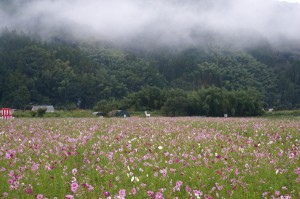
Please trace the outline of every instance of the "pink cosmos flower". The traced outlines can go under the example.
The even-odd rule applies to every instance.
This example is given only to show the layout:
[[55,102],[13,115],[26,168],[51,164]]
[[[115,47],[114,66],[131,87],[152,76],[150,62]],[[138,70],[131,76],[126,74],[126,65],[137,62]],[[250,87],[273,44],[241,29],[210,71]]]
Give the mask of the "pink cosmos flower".
[[119,196],[121,199],[125,199],[126,194],[126,190],[122,189],[119,191]]
[[104,191],[103,194],[105,197],[109,197],[110,195],[110,193],[106,191]]
[[39,164],[33,163],[32,167],[31,168],[32,171],[34,171],[38,170],[39,166]]
[[136,188],[133,188],[132,190],[132,194],[135,195],[136,193]]
[[152,191],[147,191],[147,195],[152,198],[153,196],[154,198],[154,192]]
[[237,176],[239,173],[239,171],[237,167],[235,173]]
[[280,196],[280,191],[278,190],[275,191],[276,196]]
[[164,199],[164,197],[162,193],[161,192],[157,192],[155,196],[155,199]]
[[300,167],[299,167],[295,169],[294,168],[294,172],[298,175],[300,175]]
[[179,187],[183,184],[182,181],[177,181],[176,184],[177,187]]
[[93,190],[95,188],[91,185],[88,185],[88,190],[89,192]]
[[74,196],[72,195],[65,195],[65,199],[74,199]]
[[39,194],[35,197],[38,199],[43,199],[43,195],[41,194]]
[[78,188],[79,185],[75,182],[74,181],[71,185],[71,191],[75,193]]
[[190,193],[192,190],[188,185],[185,187],[186,192]]
[[13,179],[9,179],[8,182],[10,184],[12,184],[14,180]]
[[32,194],[32,190],[33,192],[32,188],[28,188],[24,191],[28,194]]
[[74,194],[77,190],[77,188],[73,187],[71,187],[71,190]]
[[9,177],[13,177],[14,175],[14,171],[12,169],[8,175]]
[[172,189],[175,191],[180,191],[180,189],[182,185],[182,181],[177,181],[175,187]]

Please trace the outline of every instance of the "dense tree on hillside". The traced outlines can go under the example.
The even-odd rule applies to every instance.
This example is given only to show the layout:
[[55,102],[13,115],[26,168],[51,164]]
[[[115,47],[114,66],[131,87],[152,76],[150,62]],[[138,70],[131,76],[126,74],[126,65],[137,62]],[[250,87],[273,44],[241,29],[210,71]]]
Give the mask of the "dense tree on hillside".
[[105,46],[92,46],[76,43],[50,42],[46,43],[23,34],[12,31],[4,30],[0,36],[0,105],[24,109],[31,104],[51,104],[63,108],[91,108],[95,107],[107,109],[111,107],[128,108],[138,110],[162,110],[168,115],[197,115],[220,116],[226,113],[236,116],[251,115],[257,115],[262,104],[266,107],[274,106],[286,108],[296,108],[300,103],[300,56],[291,52],[273,52],[269,46],[268,51],[254,50],[249,51],[241,50],[236,51],[195,48],[173,52],[167,49],[157,51],[153,53],[136,53]]

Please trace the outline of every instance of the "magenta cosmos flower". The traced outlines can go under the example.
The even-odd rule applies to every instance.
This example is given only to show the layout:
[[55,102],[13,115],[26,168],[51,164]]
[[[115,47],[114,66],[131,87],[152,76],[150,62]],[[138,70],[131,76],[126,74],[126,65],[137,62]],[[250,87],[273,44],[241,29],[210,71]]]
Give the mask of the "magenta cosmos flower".
[[75,182],[74,181],[71,185],[71,191],[75,193],[78,188],[79,185]]

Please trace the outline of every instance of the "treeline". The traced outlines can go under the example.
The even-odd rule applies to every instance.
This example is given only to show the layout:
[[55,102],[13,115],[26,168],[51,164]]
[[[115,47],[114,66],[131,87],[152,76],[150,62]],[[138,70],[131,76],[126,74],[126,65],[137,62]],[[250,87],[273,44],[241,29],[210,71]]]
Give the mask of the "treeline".
[[264,49],[255,49],[235,51],[228,49],[203,48],[199,47],[183,50],[158,49],[154,51],[138,51],[117,48],[104,44],[95,43],[89,44],[77,42],[67,42],[58,39],[51,42],[44,42],[36,37],[29,36],[13,31],[3,30],[0,37],[0,105],[20,109],[27,109],[33,104],[51,104],[60,109],[91,109],[95,107],[100,111],[104,111],[110,107],[125,108],[135,110],[160,110],[167,115],[196,115],[221,116],[226,113],[233,116],[259,115],[262,107],[267,108],[271,107],[287,109],[298,108],[300,103],[300,56],[296,52],[277,52],[268,47]]
[[88,52],[76,46],[68,45],[61,43],[44,43],[24,35],[20,35],[15,32],[7,32],[2,33],[0,40],[0,73],[0,89],[1,105],[22,109],[26,108],[31,104],[52,104],[59,108],[92,108],[96,102],[104,99],[113,98],[120,99],[132,92],[138,91],[143,86],[147,85],[160,87],[165,86],[165,80],[156,68],[151,65],[148,61],[129,55],[117,50],[107,49],[88,49]]
[[223,116],[226,114],[229,116],[255,116],[263,114],[262,108],[263,106],[260,93],[255,90],[249,90],[229,91],[223,88],[212,87],[208,88],[204,88],[194,91],[185,91],[181,89],[160,89],[156,87],[144,87],[138,92],[133,93],[119,101],[114,99],[108,100],[100,100],[94,108],[96,110],[101,110],[105,112],[116,109],[129,109],[137,111],[146,111],[160,110],[164,115],[171,116]]

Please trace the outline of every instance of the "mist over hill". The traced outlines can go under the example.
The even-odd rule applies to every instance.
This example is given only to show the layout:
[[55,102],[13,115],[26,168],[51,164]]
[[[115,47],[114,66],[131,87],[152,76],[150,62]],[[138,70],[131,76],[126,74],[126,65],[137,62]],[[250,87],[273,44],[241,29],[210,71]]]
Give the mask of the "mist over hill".
[[235,116],[257,115],[262,108],[300,108],[300,8],[299,4],[287,3],[271,0],[262,1],[256,0],[189,0],[185,1],[173,0],[160,1],[156,0],[113,0],[108,2],[92,0],[43,0],[1,0],[0,5],[0,26],[2,30],[0,36],[0,105],[26,109],[31,104],[51,104],[63,108],[93,108],[100,110],[123,108],[134,110],[160,110],[169,115],[198,115],[219,116],[225,113]]
[[108,1],[86,0],[46,0],[42,1],[34,0],[3,0],[1,4],[0,14],[1,18],[0,27],[6,27],[11,30],[16,30],[39,35],[46,40],[61,37],[67,39],[85,40],[90,39],[110,42],[114,44],[134,46],[146,48],[166,46],[186,47],[204,45],[211,43],[243,47],[259,43],[262,38],[273,45],[282,45],[286,42],[300,42],[300,28],[299,24],[300,16],[300,8],[298,4],[280,2],[273,0],[196,0],[181,1],[177,0],[154,1],[144,0],[116,0]]

